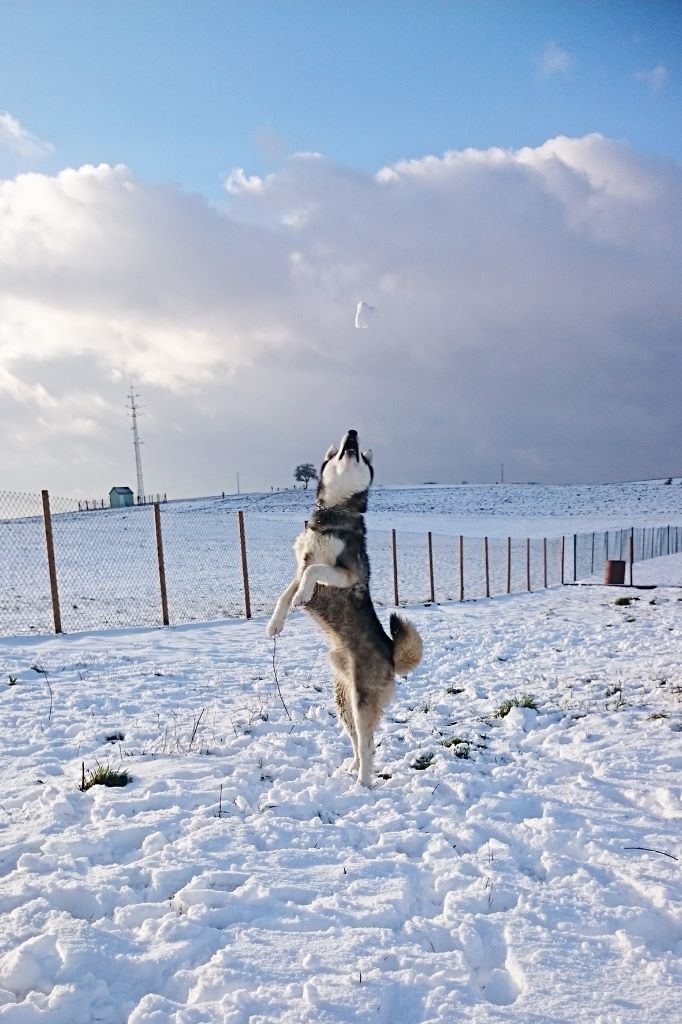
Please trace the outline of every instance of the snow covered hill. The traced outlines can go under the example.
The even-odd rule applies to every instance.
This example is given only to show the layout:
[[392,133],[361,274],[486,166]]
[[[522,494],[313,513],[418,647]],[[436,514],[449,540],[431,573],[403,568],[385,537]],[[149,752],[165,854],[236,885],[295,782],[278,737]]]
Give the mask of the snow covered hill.
[[[421,532],[428,529],[445,533],[495,537],[540,537],[634,526],[648,526],[682,522],[682,479],[673,477],[670,485],[663,480],[639,481],[613,484],[559,485],[508,484],[455,486],[451,485],[389,487],[372,487],[367,523],[370,528],[396,528]],[[241,509],[265,515],[290,518],[299,523],[307,517],[315,501],[314,483],[310,490],[290,490],[266,493],[231,495],[221,498],[197,499],[181,503],[189,515],[199,506],[206,512],[216,508]]]

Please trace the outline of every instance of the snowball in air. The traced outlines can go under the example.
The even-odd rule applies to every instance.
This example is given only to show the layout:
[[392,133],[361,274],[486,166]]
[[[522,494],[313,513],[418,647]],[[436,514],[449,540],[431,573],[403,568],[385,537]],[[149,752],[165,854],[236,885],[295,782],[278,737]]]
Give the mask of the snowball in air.
[[374,319],[380,317],[377,308],[361,300],[357,305],[355,319],[355,327],[363,329],[369,327],[370,322]]

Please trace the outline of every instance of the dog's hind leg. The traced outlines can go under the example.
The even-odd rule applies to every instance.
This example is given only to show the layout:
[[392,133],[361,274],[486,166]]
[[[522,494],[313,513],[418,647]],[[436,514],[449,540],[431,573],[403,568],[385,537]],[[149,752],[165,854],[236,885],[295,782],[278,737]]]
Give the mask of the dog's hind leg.
[[356,697],[354,710],[355,726],[357,734],[358,774],[358,784],[367,787],[371,787],[371,778],[375,751],[374,732],[380,721],[382,706],[372,699]]
[[370,787],[375,751],[374,733],[379,724],[384,709],[391,699],[394,689],[394,680],[392,667],[375,660],[374,664],[356,664],[355,684],[353,688],[353,709],[357,738],[359,766],[358,771],[358,784]]
[[338,655],[335,659],[333,651],[331,661],[336,669],[335,688],[335,701],[341,723],[351,741],[353,752],[353,760],[350,771],[357,771],[359,764],[357,732],[356,732],[353,709],[348,691],[346,680],[340,665],[342,660]]

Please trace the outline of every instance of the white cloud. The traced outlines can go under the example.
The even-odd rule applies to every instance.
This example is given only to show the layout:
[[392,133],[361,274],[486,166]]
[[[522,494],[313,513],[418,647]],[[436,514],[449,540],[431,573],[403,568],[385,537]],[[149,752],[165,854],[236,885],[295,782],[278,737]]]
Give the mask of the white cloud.
[[[398,163],[372,174],[345,168],[318,156],[294,156],[254,188],[248,175],[235,179],[228,214],[195,197],[142,182],[126,167],[87,166],[50,176],[30,173],[0,183],[0,413],[6,486],[93,495],[130,476],[132,458],[125,414],[125,373],[133,372],[149,414],[143,424],[145,471],[151,489],[183,494],[220,490],[238,468],[247,487],[286,483],[296,463],[316,459],[339,432],[353,424],[377,453],[379,479],[477,479],[494,477],[502,458],[513,476],[555,480],[670,475],[678,458],[682,244],[682,171],[675,164],[646,159],[622,144],[594,134],[581,139],[558,137],[537,148],[469,150]],[[362,294],[375,297],[382,313],[369,331],[356,331],[350,314]]]
[[0,146],[4,147],[17,156],[29,159],[42,158],[54,149],[51,144],[44,141],[29,131],[14,117],[8,111],[0,112]]
[[651,91],[655,93],[660,92],[666,83],[668,78],[668,70],[664,65],[659,63],[648,71],[639,71],[634,74],[635,80],[648,86]]
[[236,195],[246,192],[252,192],[257,193],[262,191],[265,184],[264,179],[256,175],[248,176],[242,168],[234,168],[227,177],[225,184],[226,189],[228,193]]
[[575,65],[575,59],[570,53],[551,40],[545,47],[539,59],[539,62],[542,75],[548,77],[557,74],[562,74],[568,72]]

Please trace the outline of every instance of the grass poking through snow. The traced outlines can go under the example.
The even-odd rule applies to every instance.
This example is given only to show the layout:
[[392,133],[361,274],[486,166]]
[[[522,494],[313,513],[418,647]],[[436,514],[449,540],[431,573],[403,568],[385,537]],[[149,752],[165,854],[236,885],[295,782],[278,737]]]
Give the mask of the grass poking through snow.
[[119,771],[112,769],[107,763],[106,765],[98,764],[97,767],[86,772],[83,764],[81,783],[79,787],[80,791],[84,792],[96,785],[101,785],[107,787],[123,787],[129,784],[133,780],[127,770]]
[[514,707],[531,708],[529,709],[538,710],[538,706],[537,699],[531,694],[525,694],[520,697],[509,698],[501,703],[494,715],[495,718],[503,718],[507,716]]

